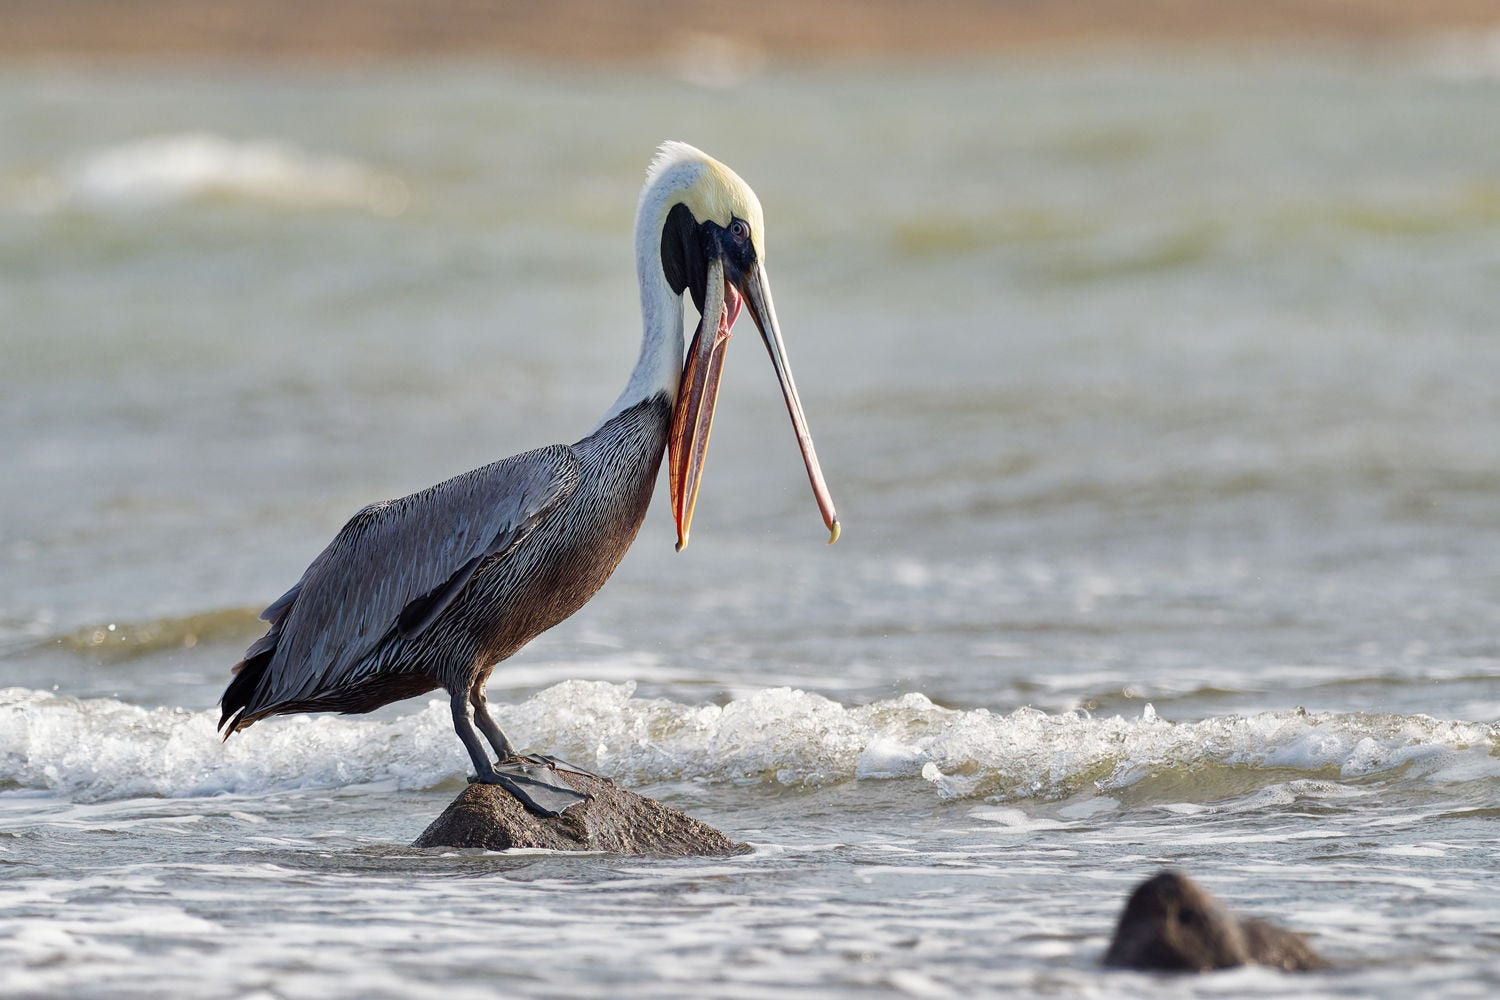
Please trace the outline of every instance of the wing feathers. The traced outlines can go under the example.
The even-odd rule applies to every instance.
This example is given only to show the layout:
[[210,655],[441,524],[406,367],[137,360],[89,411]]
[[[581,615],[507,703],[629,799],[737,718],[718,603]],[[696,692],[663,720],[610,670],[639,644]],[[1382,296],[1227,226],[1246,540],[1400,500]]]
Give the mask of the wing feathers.
[[397,619],[397,632],[404,639],[413,638],[427,629],[468,582],[482,560],[483,556],[476,556],[468,560],[444,585],[406,605]]
[[414,495],[366,507],[355,515],[308,568],[301,581],[262,613],[273,628],[247,652],[247,657],[276,648],[245,714],[253,714],[273,705],[305,698],[334,687],[395,628],[404,638],[420,634],[456,599],[483,560],[512,550],[578,485],[578,461],[569,447],[558,445],[519,455],[446,481]]
[[273,626],[280,623],[299,595],[304,581],[300,580],[294,586],[269,606],[259,615],[259,619],[269,623]]

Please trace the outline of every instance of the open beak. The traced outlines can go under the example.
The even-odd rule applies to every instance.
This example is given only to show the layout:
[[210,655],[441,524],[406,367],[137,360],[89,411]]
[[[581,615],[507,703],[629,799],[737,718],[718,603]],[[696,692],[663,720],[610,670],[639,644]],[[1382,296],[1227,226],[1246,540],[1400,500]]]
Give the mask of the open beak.
[[702,316],[688,353],[669,434],[669,482],[680,551],[688,542],[690,525],[700,482],[730,330],[743,304],[747,307],[766,345],[779,380],[812,488],[830,535],[829,545],[838,540],[840,527],[832,499],[824,480],[785,352],[764,268],[758,261],[737,281],[726,278],[721,258],[709,261]]

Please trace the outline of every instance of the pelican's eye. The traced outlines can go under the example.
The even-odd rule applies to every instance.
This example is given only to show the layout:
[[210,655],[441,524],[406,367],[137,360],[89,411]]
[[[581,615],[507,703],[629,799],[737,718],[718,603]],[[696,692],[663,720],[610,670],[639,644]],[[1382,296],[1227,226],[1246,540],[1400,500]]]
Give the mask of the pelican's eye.
[[743,242],[749,239],[750,231],[748,224],[742,219],[736,218],[733,219],[729,228],[731,235],[738,241]]

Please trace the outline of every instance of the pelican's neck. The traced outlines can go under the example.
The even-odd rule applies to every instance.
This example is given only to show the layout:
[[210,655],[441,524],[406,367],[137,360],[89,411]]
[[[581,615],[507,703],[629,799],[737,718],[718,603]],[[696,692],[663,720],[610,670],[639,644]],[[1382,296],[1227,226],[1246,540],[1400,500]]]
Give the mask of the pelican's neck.
[[676,399],[684,358],[684,307],[682,297],[672,291],[663,272],[660,247],[661,220],[666,214],[660,197],[653,198],[653,190],[648,188],[638,209],[635,238],[636,264],[640,293],[643,332],[639,357],[624,389],[595,429],[644,400],[663,394],[670,403]]

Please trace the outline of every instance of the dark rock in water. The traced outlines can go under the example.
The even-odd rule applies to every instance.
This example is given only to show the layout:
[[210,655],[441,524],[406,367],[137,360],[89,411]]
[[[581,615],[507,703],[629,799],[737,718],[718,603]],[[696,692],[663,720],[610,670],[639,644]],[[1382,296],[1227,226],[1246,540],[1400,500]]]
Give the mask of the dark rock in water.
[[514,797],[498,785],[471,783],[415,841],[413,847],[482,848],[492,850],[534,848],[670,857],[737,855],[752,850],[747,845],[730,840],[725,834],[680,812],[623,789],[600,777],[559,771],[562,780],[592,798],[547,819],[531,813]]
[[1301,935],[1256,918],[1238,918],[1187,876],[1167,869],[1141,883],[1132,893],[1120,917],[1113,940],[1103,959],[1105,965],[1131,969],[1161,971],[1206,971],[1258,963],[1288,971],[1306,971],[1327,966]]

